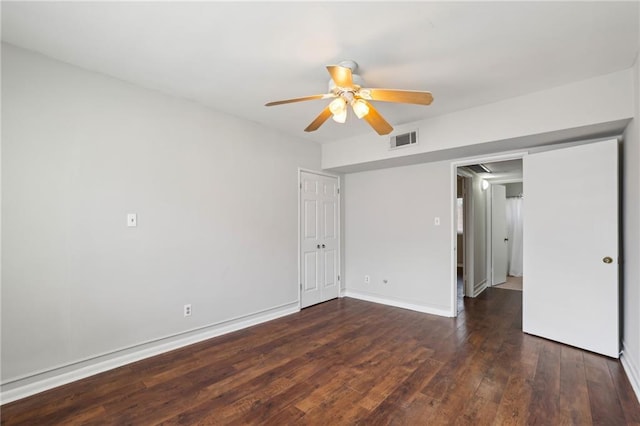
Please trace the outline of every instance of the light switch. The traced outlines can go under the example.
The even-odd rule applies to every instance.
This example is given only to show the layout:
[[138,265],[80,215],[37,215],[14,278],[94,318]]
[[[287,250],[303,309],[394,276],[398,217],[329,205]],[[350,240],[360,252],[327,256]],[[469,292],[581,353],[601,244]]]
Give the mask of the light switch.
[[127,226],[130,227],[136,227],[137,225],[137,214],[133,213],[129,213],[128,215],[127,213]]
[[434,220],[434,224],[435,226],[439,226],[440,224],[440,219],[439,217],[435,217]]

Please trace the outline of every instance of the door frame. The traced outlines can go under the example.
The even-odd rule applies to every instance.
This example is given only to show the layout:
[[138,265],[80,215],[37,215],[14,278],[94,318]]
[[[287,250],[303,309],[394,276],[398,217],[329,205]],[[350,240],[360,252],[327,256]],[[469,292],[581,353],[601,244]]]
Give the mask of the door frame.
[[[457,194],[456,187],[459,168],[480,163],[485,163],[521,159],[529,153],[528,151],[516,151],[518,152],[503,153],[474,157],[469,157],[450,162],[450,216],[452,225],[450,231],[450,242],[451,252],[450,263],[451,279],[450,283],[451,293],[451,302],[450,317],[457,317],[457,230],[455,224],[457,205]],[[469,279],[469,286],[474,286],[475,277],[472,269],[474,265],[473,250],[468,250],[467,253],[471,255],[465,260],[465,268],[469,268],[473,281]],[[468,248],[473,246],[473,236],[472,231],[476,232],[472,223],[468,235],[465,239],[465,243]],[[491,254],[491,245],[490,238],[487,238],[486,245],[486,249],[487,255],[485,263],[489,263]],[[490,270],[486,267],[486,275],[484,278],[488,281],[490,277]],[[472,207],[474,203],[471,190],[469,200]],[[487,235],[490,235],[490,226],[487,230]],[[471,223],[472,221],[471,213],[469,217]],[[468,212],[473,213],[473,208]]]
[[[473,250],[472,237],[474,228],[474,224],[472,220],[473,214],[472,181],[472,174],[462,169],[457,169],[457,176],[462,178],[464,186],[463,191],[463,226],[464,230],[462,243],[463,257],[463,283],[465,295],[471,294],[469,287],[469,283],[473,282],[474,278],[473,263]],[[456,258],[456,264],[455,277],[457,286],[457,260],[458,252],[461,248],[457,246],[457,229],[456,231],[456,244],[454,251]],[[454,227],[457,227],[458,220],[457,215],[457,207],[456,205],[454,216]],[[456,313],[457,311],[457,287],[456,288]]]
[[[488,278],[487,287],[493,287],[493,252],[492,241],[490,241],[487,249],[488,251],[487,259],[488,261]],[[496,184],[501,185],[512,183],[523,183],[523,178],[507,178],[505,179],[497,179],[492,181],[490,185]],[[492,208],[492,203],[488,203],[487,206],[488,210],[487,233],[493,237],[493,232],[491,216],[493,215]],[[508,275],[508,268],[507,270],[507,277]]]
[[[498,185],[502,186],[504,185],[493,180],[488,189],[490,190],[489,201],[487,204],[488,214],[487,216],[488,220],[487,235],[491,249],[489,276],[487,283],[487,287],[491,287],[497,285],[506,283],[506,277],[508,274],[508,268],[505,264],[506,273],[505,274],[505,281],[500,283],[495,284],[496,278],[496,254],[497,250],[494,250],[494,219],[496,215],[494,211],[494,199],[499,198],[494,196]],[[506,187],[504,187],[505,193],[505,209],[503,214],[506,214]],[[504,260],[508,266],[508,251]],[[506,228],[506,216],[505,218],[505,230]],[[505,238],[504,234],[499,238]]]
[[338,282],[339,286],[338,291],[338,297],[343,297],[344,293],[343,287],[342,254],[342,202],[341,179],[340,175],[299,167],[298,166],[297,173],[297,261],[297,281],[298,303],[298,310],[301,310],[302,267],[301,266],[302,259],[301,248],[301,196],[302,182],[301,175],[303,172],[337,179],[338,187],[338,224],[337,229],[338,249]]

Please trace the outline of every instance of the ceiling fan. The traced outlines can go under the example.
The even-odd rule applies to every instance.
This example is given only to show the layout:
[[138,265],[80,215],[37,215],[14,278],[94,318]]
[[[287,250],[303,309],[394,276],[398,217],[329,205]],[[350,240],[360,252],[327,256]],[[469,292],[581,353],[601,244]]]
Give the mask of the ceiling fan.
[[271,106],[304,101],[335,98],[304,130],[309,133],[316,130],[332,115],[335,122],[345,123],[347,114],[347,105],[351,105],[353,111],[358,118],[364,118],[379,135],[389,134],[393,128],[380,114],[369,101],[379,101],[399,103],[407,103],[423,105],[429,105],[433,100],[432,93],[425,91],[417,91],[371,88],[364,88],[362,78],[356,73],[358,65],[355,61],[344,61],[337,65],[326,66],[331,78],[329,82],[329,93],[276,101],[265,104],[265,106]]

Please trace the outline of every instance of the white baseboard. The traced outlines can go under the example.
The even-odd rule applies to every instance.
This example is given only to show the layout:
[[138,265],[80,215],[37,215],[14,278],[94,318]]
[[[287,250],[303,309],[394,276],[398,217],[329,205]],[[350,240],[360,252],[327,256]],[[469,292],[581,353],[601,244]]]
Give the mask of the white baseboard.
[[640,376],[638,367],[633,360],[633,357],[628,355],[628,352],[623,343],[623,349],[620,358],[621,363],[625,371],[631,385],[635,393],[637,399],[640,401]]
[[40,373],[25,378],[2,384],[0,395],[1,405],[23,398],[69,383],[141,360],[225,334],[298,312],[299,308],[298,301],[212,325],[203,328],[135,347],[130,348],[107,355],[97,357],[87,361]]
[[407,309],[424,313],[447,317],[451,317],[451,313],[449,310],[416,304],[404,301],[361,292],[347,289],[344,294],[344,296],[371,302]]

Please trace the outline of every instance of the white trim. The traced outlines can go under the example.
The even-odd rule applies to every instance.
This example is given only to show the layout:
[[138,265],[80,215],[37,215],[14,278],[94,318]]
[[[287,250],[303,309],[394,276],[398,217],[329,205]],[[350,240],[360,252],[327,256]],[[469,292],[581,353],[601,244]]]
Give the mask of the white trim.
[[[450,309],[447,316],[453,317],[457,317],[457,234],[457,223],[456,219],[457,215],[457,185],[458,169],[452,165],[451,170],[453,177],[450,181],[450,190],[453,195],[453,201],[451,205],[450,217],[452,226],[450,230],[454,236],[452,237],[451,244],[451,259],[452,267],[449,269],[455,272],[452,273],[452,280],[454,284],[451,292]],[[468,229],[465,229],[465,233],[467,233]]]
[[[455,170],[457,174],[455,181],[457,186],[457,176],[462,177],[464,190],[463,197],[464,201],[463,210],[464,229],[463,242],[463,264],[462,266],[464,271],[463,278],[464,294],[470,296],[473,294],[474,270],[474,257],[473,236],[475,227],[473,219],[474,215],[473,182],[473,174],[460,168]],[[454,268],[456,280],[455,298],[452,302],[452,310],[457,317],[457,300],[458,296],[457,291],[457,270]],[[454,217],[453,221],[456,233],[455,240],[457,245],[457,203],[453,212]],[[454,261],[457,261],[457,250],[461,249],[457,247],[456,254]],[[457,198],[457,188],[454,189]]]
[[493,189],[491,183],[485,192],[484,190],[486,213],[485,221],[486,239],[485,241],[486,245],[485,249],[486,255],[486,272],[487,270],[486,284],[485,288],[493,286],[494,281],[493,260],[494,253],[493,250],[493,225],[492,221],[493,211]]
[[300,311],[296,301],[290,303],[208,326],[194,331],[189,331],[178,335],[129,348],[81,362],[35,374],[28,377],[2,384],[2,391],[0,395],[1,404],[5,404],[66,384],[113,369],[141,360],[235,331],[273,320]]
[[521,183],[523,182],[523,178],[507,178],[505,179],[493,179],[489,180],[490,185],[491,184],[502,184],[517,183]]
[[382,304],[429,314],[448,317],[451,317],[451,311],[447,309],[437,308],[407,302],[396,299],[388,298],[357,291],[349,290],[347,289],[344,294],[345,297],[349,297],[370,302]]
[[340,175],[331,173],[330,172],[326,172],[314,170],[300,167],[298,167],[298,178],[300,178],[300,172],[303,172],[310,173],[322,176],[334,178],[337,178],[340,183]]
[[638,401],[640,401],[640,371],[637,366],[634,362],[632,357],[627,356],[627,351],[625,347],[623,341],[623,349],[620,358],[621,363],[625,372],[627,376]]
[[338,283],[338,297],[344,297],[343,288],[343,283],[342,258],[342,211],[341,202],[342,198],[341,183],[341,179],[340,175],[298,167],[297,175],[298,179],[297,185],[298,189],[297,216],[297,260],[298,280],[297,284],[298,290],[298,309],[302,309],[301,304],[302,270],[301,265],[302,261],[301,244],[301,208],[302,186],[301,173],[303,172],[336,179],[338,191],[338,224],[337,228],[338,240],[337,248],[338,252],[337,258],[338,276],[341,278]]

